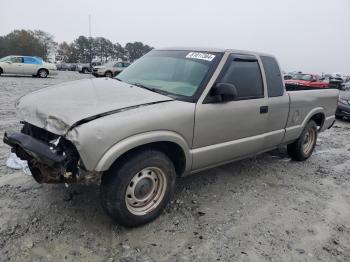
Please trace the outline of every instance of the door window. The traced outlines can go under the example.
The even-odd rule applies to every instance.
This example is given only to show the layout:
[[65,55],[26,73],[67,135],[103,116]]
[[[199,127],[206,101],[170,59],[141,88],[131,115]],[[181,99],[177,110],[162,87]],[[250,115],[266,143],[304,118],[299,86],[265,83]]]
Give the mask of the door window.
[[233,58],[226,69],[219,82],[232,84],[236,87],[238,96],[236,100],[251,99],[258,98],[262,98],[264,95],[263,87],[263,83],[260,68],[257,59],[247,59]]
[[39,61],[39,60],[32,57],[24,57],[23,59],[23,63],[28,64],[32,64],[37,65],[42,63]]
[[13,57],[8,61],[11,61],[13,63],[22,63],[22,59],[23,61],[22,57]]

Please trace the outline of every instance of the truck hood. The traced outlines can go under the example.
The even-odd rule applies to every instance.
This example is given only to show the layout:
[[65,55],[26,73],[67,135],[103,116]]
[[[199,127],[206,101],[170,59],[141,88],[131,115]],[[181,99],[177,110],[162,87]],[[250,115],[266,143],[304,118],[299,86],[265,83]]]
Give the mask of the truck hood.
[[113,79],[86,79],[57,85],[31,93],[19,99],[16,103],[17,114],[22,120],[47,130],[58,135],[64,135],[75,126],[92,120],[96,118],[141,106],[145,106],[163,102],[172,101],[172,98]]

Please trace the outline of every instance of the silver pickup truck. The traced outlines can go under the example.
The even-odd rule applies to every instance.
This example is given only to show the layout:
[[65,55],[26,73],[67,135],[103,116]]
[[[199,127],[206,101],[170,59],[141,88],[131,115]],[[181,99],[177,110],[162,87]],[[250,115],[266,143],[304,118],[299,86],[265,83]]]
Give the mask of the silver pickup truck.
[[35,180],[40,183],[69,183],[100,178],[101,186],[101,201],[105,210],[116,222],[126,226],[134,226],[146,223],[156,218],[169,201],[174,190],[176,181],[180,177],[287,145],[288,152],[293,160],[302,161],[310,157],[316,144],[317,134],[333,126],[339,90],[331,89],[286,92],[279,66],[275,58],[269,55],[236,50],[172,48],[154,50],[138,60],[115,78],[89,79],[66,83],[36,91],[19,99],[16,107],[23,124],[21,132],[6,132],[3,139],[21,159],[28,160],[29,166]]

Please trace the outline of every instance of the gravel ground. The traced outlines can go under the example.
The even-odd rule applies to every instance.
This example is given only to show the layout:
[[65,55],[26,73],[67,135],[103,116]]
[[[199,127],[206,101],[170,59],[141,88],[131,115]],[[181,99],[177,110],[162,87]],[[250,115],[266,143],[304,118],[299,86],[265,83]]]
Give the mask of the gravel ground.
[[[157,220],[143,227],[128,229],[115,225],[103,211],[99,202],[99,191],[97,186],[72,186],[67,189],[62,185],[41,185],[21,172],[9,169],[5,165],[10,149],[0,141],[0,261],[270,261],[350,261],[350,121],[338,121],[332,129],[320,134],[315,152],[309,160],[301,163],[291,161],[282,149],[181,179],[174,200]],[[19,128],[14,109],[14,100],[27,93],[56,83],[89,77],[73,72],[64,72],[53,78],[42,79],[27,77],[0,77],[0,132]]]

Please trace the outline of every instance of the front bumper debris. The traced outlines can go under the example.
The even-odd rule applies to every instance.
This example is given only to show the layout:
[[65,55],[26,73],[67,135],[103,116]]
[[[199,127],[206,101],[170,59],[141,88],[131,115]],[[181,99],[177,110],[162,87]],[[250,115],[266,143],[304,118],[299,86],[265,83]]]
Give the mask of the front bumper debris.
[[[28,161],[28,165],[34,179],[39,183],[72,183],[77,182],[79,174],[78,173],[79,170],[78,165],[80,157],[73,144],[61,137],[53,135],[45,130],[30,125],[26,123],[21,132],[5,132],[3,140],[5,144],[9,145],[11,147],[11,151],[17,155],[20,159]],[[53,137],[56,139],[50,141]]]
[[34,158],[43,164],[50,166],[58,166],[63,164],[65,160],[65,156],[59,154],[51,147],[47,144],[43,142],[28,135],[18,132],[14,132],[5,132],[3,139],[4,143],[12,147],[12,151],[17,154],[20,158],[28,161]]

